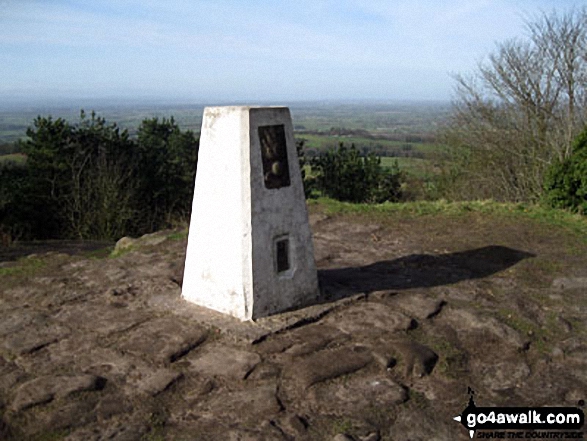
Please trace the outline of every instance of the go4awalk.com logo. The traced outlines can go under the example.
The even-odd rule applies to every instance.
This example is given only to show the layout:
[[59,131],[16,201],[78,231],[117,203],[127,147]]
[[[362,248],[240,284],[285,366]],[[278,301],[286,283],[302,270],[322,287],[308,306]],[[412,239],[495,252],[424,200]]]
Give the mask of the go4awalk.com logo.
[[584,439],[584,432],[580,430],[584,424],[584,413],[580,408],[572,407],[477,407],[473,399],[474,392],[469,388],[470,399],[468,405],[460,415],[453,418],[460,423],[469,431],[471,439],[475,436],[476,431],[480,431],[478,438],[509,439]]

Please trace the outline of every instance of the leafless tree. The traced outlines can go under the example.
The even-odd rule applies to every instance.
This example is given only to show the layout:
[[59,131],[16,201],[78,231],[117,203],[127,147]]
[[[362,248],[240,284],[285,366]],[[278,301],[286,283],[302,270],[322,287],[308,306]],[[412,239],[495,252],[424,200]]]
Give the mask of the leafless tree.
[[498,44],[496,48],[470,77],[456,76],[457,92],[451,120],[444,134],[447,144],[452,147],[453,161],[457,161],[460,168],[453,183],[457,197],[475,198],[488,197],[500,200],[525,201],[538,199],[541,194],[543,175],[553,160],[562,160],[570,154],[572,141],[587,123],[587,9],[582,9],[560,14],[555,12],[544,14],[526,24],[527,34],[526,39],[514,39]]

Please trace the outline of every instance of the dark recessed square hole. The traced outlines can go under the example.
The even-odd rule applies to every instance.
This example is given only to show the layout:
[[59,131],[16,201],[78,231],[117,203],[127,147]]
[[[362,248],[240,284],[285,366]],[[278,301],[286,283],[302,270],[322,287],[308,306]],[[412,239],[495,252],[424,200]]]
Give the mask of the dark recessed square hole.
[[276,242],[276,252],[277,268],[277,272],[280,273],[286,271],[290,268],[289,255],[289,239],[281,239]]

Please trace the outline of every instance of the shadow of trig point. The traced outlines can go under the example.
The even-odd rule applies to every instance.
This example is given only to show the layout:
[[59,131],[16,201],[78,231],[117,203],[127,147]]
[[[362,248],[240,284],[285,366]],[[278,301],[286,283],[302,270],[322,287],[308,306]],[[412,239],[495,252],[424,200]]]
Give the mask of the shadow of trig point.
[[206,108],[203,116],[198,163],[182,290],[182,297],[194,303],[245,320],[260,318],[313,303],[319,295],[316,267],[310,228],[289,109],[285,107],[262,107],[232,106]]

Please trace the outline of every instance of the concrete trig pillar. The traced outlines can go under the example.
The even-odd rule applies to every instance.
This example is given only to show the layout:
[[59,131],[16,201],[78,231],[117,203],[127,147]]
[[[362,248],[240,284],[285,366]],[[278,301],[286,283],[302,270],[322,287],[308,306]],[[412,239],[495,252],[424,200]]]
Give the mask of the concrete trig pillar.
[[319,293],[312,241],[289,109],[284,107],[209,107],[204,110],[194,195],[183,282],[182,295],[187,301],[246,320],[262,317],[304,305],[315,299]]

